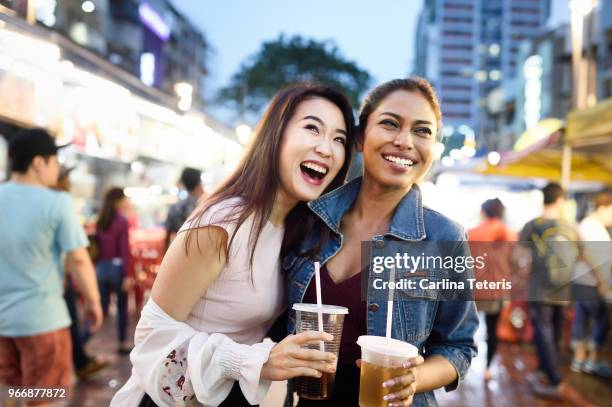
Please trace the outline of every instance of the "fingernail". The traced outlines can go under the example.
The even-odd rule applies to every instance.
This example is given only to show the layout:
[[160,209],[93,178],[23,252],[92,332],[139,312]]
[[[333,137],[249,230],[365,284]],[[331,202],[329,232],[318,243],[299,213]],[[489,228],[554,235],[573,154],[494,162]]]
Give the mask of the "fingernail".
[[392,394],[388,394],[383,397],[383,399],[387,401],[392,400],[396,397]]
[[390,381],[387,381],[383,383],[383,387],[391,387],[393,385],[393,381],[392,380],[388,380]]
[[406,368],[410,368],[412,365],[411,361],[407,360],[409,361],[405,361],[403,364],[403,367]]
[[322,377],[322,373],[321,372],[317,372],[317,377],[320,377],[318,378]]

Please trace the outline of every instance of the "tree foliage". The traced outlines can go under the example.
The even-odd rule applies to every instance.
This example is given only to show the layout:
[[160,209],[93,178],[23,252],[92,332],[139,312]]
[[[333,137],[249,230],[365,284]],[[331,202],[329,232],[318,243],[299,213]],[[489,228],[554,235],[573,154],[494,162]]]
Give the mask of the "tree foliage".
[[370,74],[353,62],[345,59],[333,42],[321,42],[296,36],[287,38],[281,34],[278,39],[268,42],[264,42],[260,50],[241,65],[239,71],[232,77],[230,85],[220,90],[218,97],[221,102],[236,108],[241,114],[250,113],[259,114],[278,90],[289,83],[308,80],[337,87],[345,93],[353,105],[357,107],[361,96],[367,89],[371,80]]

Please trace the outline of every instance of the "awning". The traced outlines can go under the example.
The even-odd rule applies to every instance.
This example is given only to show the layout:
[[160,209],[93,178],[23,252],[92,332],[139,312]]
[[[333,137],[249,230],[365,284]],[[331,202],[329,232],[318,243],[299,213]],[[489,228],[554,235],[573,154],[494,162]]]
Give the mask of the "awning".
[[[501,159],[498,165],[486,164],[481,168],[480,173],[508,176],[530,178],[543,178],[553,181],[560,181],[561,175],[562,151],[560,145],[563,134],[560,130],[535,143],[521,151],[512,151],[501,153]],[[576,150],[572,153],[571,174],[571,180],[602,182],[607,185],[612,185],[612,162],[607,154],[586,153]]]
[[599,102],[596,106],[590,108],[571,111],[567,116],[566,139],[573,147],[591,146],[596,145],[602,146],[609,151],[612,146],[612,97]]
[[552,134],[561,129],[564,125],[562,120],[555,118],[547,118],[540,121],[534,126],[523,133],[518,139],[514,145],[514,150],[519,151],[523,150],[544,139],[546,139]]

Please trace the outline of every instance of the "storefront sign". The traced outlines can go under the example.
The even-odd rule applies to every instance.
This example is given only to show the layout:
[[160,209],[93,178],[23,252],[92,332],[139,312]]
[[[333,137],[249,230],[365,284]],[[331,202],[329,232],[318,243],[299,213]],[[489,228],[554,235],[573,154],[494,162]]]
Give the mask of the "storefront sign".
[[541,117],[542,99],[542,75],[543,71],[542,67],[543,63],[542,59],[540,55],[532,55],[525,60],[523,71],[525,79],[524,96],[524,118],[526,129],[530,129],[538,123]]

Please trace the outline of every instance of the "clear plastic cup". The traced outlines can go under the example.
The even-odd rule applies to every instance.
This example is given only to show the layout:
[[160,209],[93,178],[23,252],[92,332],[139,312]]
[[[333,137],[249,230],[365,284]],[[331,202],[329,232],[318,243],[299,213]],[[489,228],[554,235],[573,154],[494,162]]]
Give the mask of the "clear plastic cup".
[[361,365],[360,380],[359,403],[359,407],[386,407],[389,403],[382,398],[392,392],[391,389],[383,388],[382,384],[388,380],[408,373],[409,369],[403,368],[403,362],[418,355],[418,349],[414,346],[405,342],[394,339],[377,336],[360,336],[357,342],[361,349]]
[[[296,333],[300,333],[306,331],[319,331],[318,314],[322,314],[323,331],[333,335],[333,340],[329,342],[324,342],[324,351],[333,353],[338,357],[344,320],[344,316],[349,313],[346,307],[330,305],[323,305],[319,307],[315,304],[301,303],[293,304],[293,308],[296,312]],[[324,372],[321,378],[307,377],[296,377],[295,382],[298,396],[302,398],[314,400],[324,400],[330,398],[333,391],[335,380],[335,373],[328,373]],[[318,344],[303,345],[304,348],[320,350],[320,345]]]

